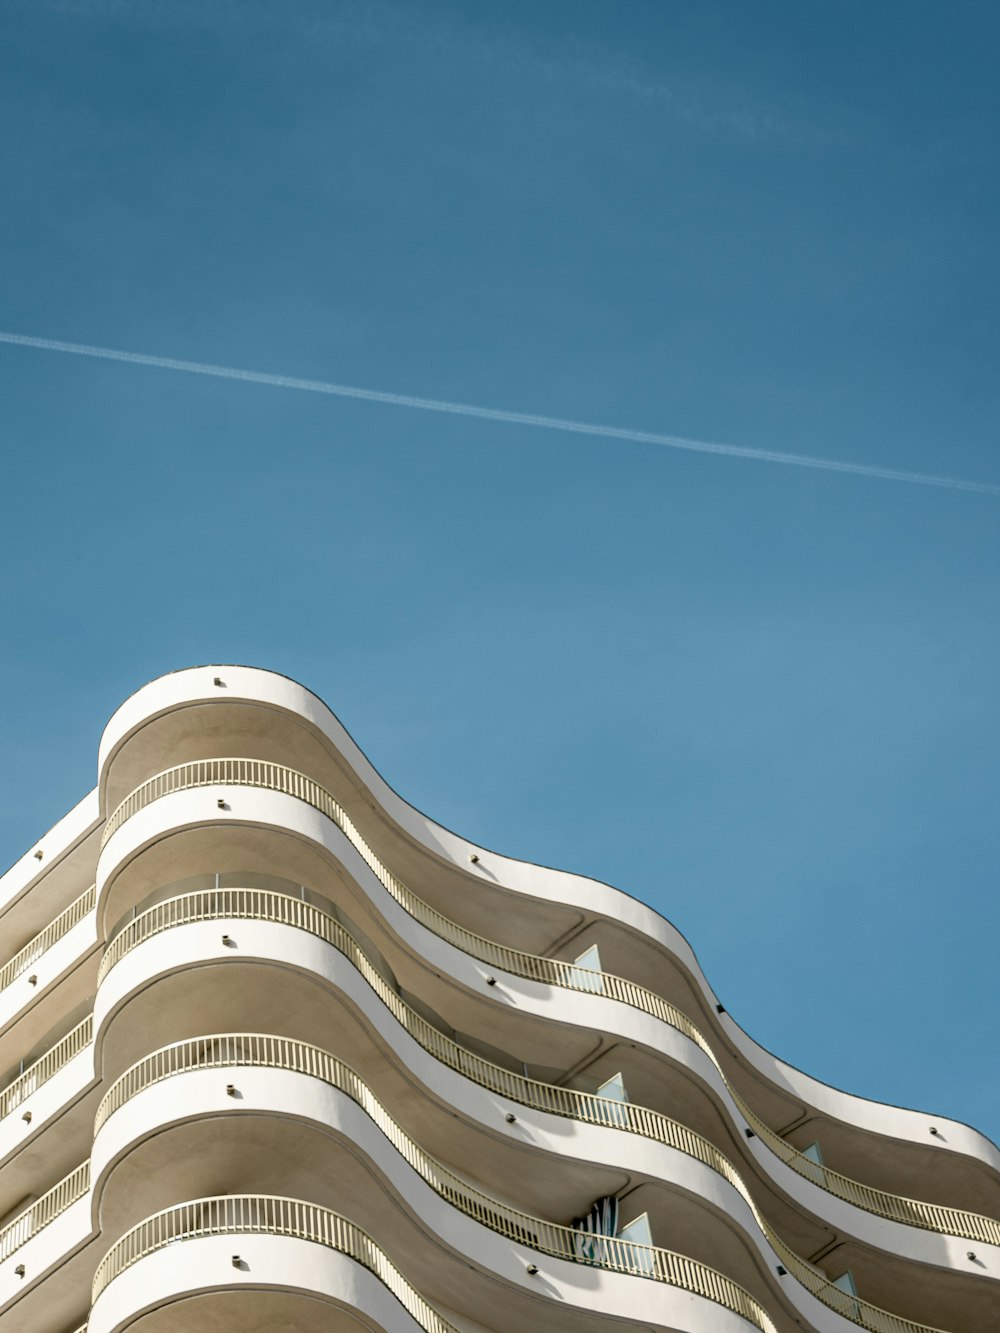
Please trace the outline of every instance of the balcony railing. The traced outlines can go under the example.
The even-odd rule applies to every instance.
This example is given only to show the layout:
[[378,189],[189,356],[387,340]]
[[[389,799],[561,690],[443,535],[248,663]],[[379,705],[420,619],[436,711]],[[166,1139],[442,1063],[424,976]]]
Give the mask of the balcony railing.
[[[115,1110],[144,1088],[174,1075],[210,1067],[266,1067],[289,1070],[317,1078],[344,1093],[359,1105],[404,1159],[437,1194],[467,1216],[503,1236],[541,1252],[572,1262],[579,1262],[581,1234],[572,1228],[523,1213],[479,1191],[419,1147],[388,1113],[356,1072],[323,1049],[298,1041],[261,1034],[225,1034],[184,1041],[162,1049],[136,1063],[115,1082],[98,1110],[98,1129]],[[775,1333],[773,1323],[753,1297],[730,1279],[683,1255],[610,1237],[600,1238],[600,1259],[587,1261],[612,1271],[647,1276],[705,1297],[746,1318],[767,1333]]]
[[0,1091],[0,1119],[6,1116],[91,1043],[93,1035],[93,1014],[87,1017]]
[[0,970],[0,992],[8,986],[86,916],[95,907],[95,886],[91,886],[10,959]]
[[132,815],[161,796],[206,785],[242,785],[280,792],[300,799],[333,820],[385,888],[409,915],[440,937],[479,960],[528,980],[591,994],[598,993],[639,1010],[671,1026],[695,1042],[715,1065],[736,1105],[761,1142],[795,1172],[835,1196],[867,1212],[903,1224],[979,1242],[1000,1245],[1000,1221],[969,1211],[917,1200],[865,1185],[824,1165],[821,1176],[817,1176],[816,1165],[763,1122],[730,1084],[709,1042],[691,1020],[669,1001],[629,980],[503,946],[463,928],[420,899],[381,862],[341,805],[322,786],[298,771],[268,761],[222,757],[183,764],[156,775],[130,793],[109,817],[103,836],[105,842]]
[[[265,920],[302,929],[328,942],[351,962],[400,1025],[425,1050],[448,1067],[497,1094],[545,1112],[593,1124],[625,1130],[653,1140],[694,1157],[727,1179],[745,1200],[762,1231],[790,1273],[818,1299],[853,1322],[876,1333],[940,1333],[930,1327],[892,1314],[853,1296],[848,1298],[821,1273],[790,1250],[764,1219],[738,1171],[710,1141],[654,1110],[530,1079],[475,1055],[432,1025],[401,998],[341,923],[314,905],[270,890],[223,888],[190,893],[156,903],[129,922],[110,943],[98,973],[102,980],[114,965],[144,941],[167,929],[204,920]],[[176,1071],[171,1063],[199,1045],[217,1040],[209,1037],[170,1046],[132,1067],[109,1090],[97,1111],[97,1128],[146,1080],[155,1081]],[[225,1038],[236,1043],[250,1039],[276,1043],[272,1050],[295,1047],[316,1050],[280,1038],[236,1036]],[[531,1246],[537,1243],[524,1232],[515,1238]],[[650,1275],[645,1268],[635,1269],[641,1275]]]
[[89,1188],[89,1161],[83,1163],[56,1185],[27,1207],[0,1230],[0,1263],[5,1260],[58,1216],[85,1195]]
[[210,1236],[255,1234],[274,1235],[314,1242],[347,1255],[374,1274],[427,1333],[458,1333],[454,1326],[437,1313],[410,1284],[365,1231],[337,1213],[319,1205],[271,1195],[228,1195],[196,1200],[165,1209],[132,1228],[113,1245],[96,1269],[92,1294],[94,1304],[111,1282],[135,1263],[167,1245]]

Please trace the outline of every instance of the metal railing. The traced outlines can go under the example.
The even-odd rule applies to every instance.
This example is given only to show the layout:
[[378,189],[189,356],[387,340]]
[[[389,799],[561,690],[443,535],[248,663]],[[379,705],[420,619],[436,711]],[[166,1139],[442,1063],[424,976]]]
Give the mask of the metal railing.
[[439,1315],[405,1278],[366,1232],[350,1221],[325,1207],[297,1200],[269,1195],[228,1195],[195,1200],[165,1209],[133,1227],[113,1245],[96,1268],[92,1291],[93,1304],[113,1280],[136,1262],[169,1244],[211,1236],[255,1234],[288,1236],[316,1243],[346,1254],[374,1274],[427,1333],[458,1333],[454,1326]]
[[57,1072],[91,1044],[93,1037],[93,1017],[92,1013],[17,1076],[13,1081],[0,1091],[0,1120],[7,1115]]
[[0,1230],[0,1263],[5,1260],[58,1216],[87,1193],[89,1188],[90,1165],[89,1160],[79,1166],[61,1181],[27,1207]]
[[502,946],[463,928],[420,899],[381,862],[341,805],[322,786],[298,771],[268,761],[220,757],[183,764],[156,775],[130,793],[109,817],[103,836],[104,842],[135,812],[164,795],[205,785],[242,785],[280,792],[300,799],[333,820],[385,888],[410,916],[439,936],[479,960],[529,980],[614,999],[666,1023],[696,1043],[716,1067],[736,1105],[761,1142],[801,1177],[860,1209],[895,1222],[979,1242],[1000,1245],[1000,1221],[971,1211],[916,1200],[863,1184],[824,1165],[821,1169],[763,1122],[730,1084],[709,1042],[691,1020],[669,1001],[630,980]]
[[[631,1132],[692,1156],[724,1177],[742,1195],[762,1231],[786,1267],[814,1296],[861,1327],[880,1333],[940,1333],[926,1326],[889,1313],[856,1297],[848,1297],[823,1274],[791,1251],[765,1221],[739,1172],[715,1145],[685,1126],[654,1110],[534,1080],[495,1064],[461,1046],[409,1006],[379,972],[343,925],[315,905],[268,890],[230,888],[197,892],[158,902],[135,918],[112,940],[101,966],[101,977],[132,949],[164,929],[204,920],[257,919],[298,927],[328,942],[351,962],[399,1024],[425,1050],[448,1067],[493,1092],[533,1108],[570,1119]],[[209,1065],[214,1058],[210,1042],[222,1040],[238,1043],[255,1039],[237,1034],[222,1039],[208,1037],[170,1046],[131,1067],[109,1090],[97,1111],[96,1129],[137,1090],[142,1081],[171,1075],[174,1050],[190,1050],[205,1042]],[[262,1036],[274,1051],[306,1044]],[[518,1238],[527,1244],[536,1244],[523,1233]],[[230,1058],[224,1047],[217,1058]]]
[[91,886],[0,968],[0,990],[4,989],[35,962],[53,945],[85,917],[95,907],[95,886]]
[[[581,1233],[569,1227],[525,1214],[474,1187],[418,1146],[390,1115],[354,1070],[321,1048],[295,1040],[267,1035],[240,1033],[202,1037],[170,1045],[137,1062],[116,1081],[102,1102],[97,1115],[97,1130],[115,1110],[143,1089],[166,1078],[193,1070],[216,1067],[270,1067],[298,1072],[318,1079],[348,1095],[362,1109],[403,1158],[437,1194],[462,1213],[503,1236],[541,1252],[575,1263],[581,1261]],[[651,1277],[697,1294],[722,1305],[749,1320],[766,1333],[776,1333],[770,1319],[752,1296],[736,1283],[700,1263],[667,1250],[635,1244],[615,1237],[600,1237],[599,1257],[587,1261],[608,1270]]]

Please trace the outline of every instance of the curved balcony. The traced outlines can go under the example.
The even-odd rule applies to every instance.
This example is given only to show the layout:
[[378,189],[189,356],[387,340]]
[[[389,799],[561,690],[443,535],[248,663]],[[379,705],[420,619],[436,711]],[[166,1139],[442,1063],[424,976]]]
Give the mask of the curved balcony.
[[[125,1326],[108,1318],[112,1285],[142,1261],[176,1243],[216,1237],[279,1237],[325,1247],[349,1258],[376,1277],[424,1333],[458,1333],[457,1329],[429,1305],[369,1236],[353,1222],[323,1206],[272,1195],[230,1195],[195,1200],[163,1210],[130,1229],[108,1251],[97,1267],[93,1283],[93,1307],[88,1327],[93,1332]],[[296,1271],[303,1272],[292,1250],[276,1251],[270,1273],[253,1273],[255,1295],[260,1298],[262,1288],[294,1288]],[[200,1266],[185,1248],[184,1264],[188,1274],[174,1278],[179,1290],[159,1292],[163,1301],[182,1299],[198,1290],[190,1280]],[[336,1294],[305,1281],[300,1289],[322,1299]],[[241,1285],[239,1277],[238,1256],[227,1263],[234,1288]],[[205,1289],[219,1288],[219,1264],[204,1283]],[[148,1306],[148,1278],[142,1278],[138,1290]],[[307,1327],[323,1328],[324,1315]]]
[[480,1225],[533,1250],[570,1263],[586,1262],[589,1266],[654,1280],[698,1295],[743,1317],[765,1333],[775,1333],[774,1325],[759,1303],[735,1282],[691,1258],[663,1249],[640,1245],[613,1237],[602,1237],[595,1252],[584,1259],[582,1251],[589,1238],[573,1228],[532,1216],[501,1202],[473,1186],[418,1146],[390,1115],[355,1071],[327,1052],[309,1044],[261,1034],[222,1034],[165,1047],[138,1062],[115,1082],[102,1103],[97,1116],[97,1134],[117,1111],[146,1089],[168,1078],[207,1068],[265,1068],[287,1070],[320,1080],[356,1102],[413,1171],[444,1201]]
[[[111,943],[100,968],[103,980],[126,955],[160,932],[200,921],[253,919],[291,926],[317,936],[345,956],[405,1032],[431,1056],[462,1076],[502,1097],[551,1115],[638,1135],[690,1156],[721,1176],[740,1194],[777,1259],[809,1293],[832,1310],[860,1326],[899,1333],[924,1333],[929,1326],[887,1312],[858,1298],[849,1299],[820,1272],[795,1255],[767,1223],[739,1172],[715,1145],[673,1119],[632,1103],[612,1103],[599,1096],[536,1081],[494,1064],[452,1040],[406,1004],[374,966],[343,925],[311,904],[266,890],[221,889],[194,893],[157,903],[130,922]],[[204,1061],[205,1036],[165,1048],[136,1063],[110,1089],[98,1112],[98,1127],[142,1087],[170,1076],[189,1060]],[[231,1037],[235,1045],[229,1054],[212,1055],[201,1068],[216,1063],[270,1064],[279,1052],[295,1052],[284,1057],[302,1064],[302,1072],[315,1073],[307,1061],[332,1058],[305,1043],[251,1034]]]
[[109,817],[103,837],[105,844],[128,818],[161,797],[199,787],[223,785],[261,788],[297,798],[329,818],[342,832],[390,896],[415,921],[467,955],[525,980],[587,994],[601,994],[670,1026],[695,1043],[714,1065],[738,1110],[761,1143],[801,1177],[856,1208],[897,1223],[988,1244],[1000,1245],[1000,1222],[982,1214],[915,1199],[870,1186],[825,1166],[818,1172],[816,1163],[778,1135],[754,1112],[727,1077],[711,1046],[696,1025],[671,1002],[627,979],[499,945],[458,925],[418,897],[381,862],[346,812],[330,793],[305,775],[282,765],[254,759],[206,759],[173,767],[153,777],[129,794]]
[[[234,733],[245,737],[248,753],[313,773],[344,794],[360,824],[392,846],[401,866],[435,869],[444,893],[459,897],[474,882],[486,892],[470,902],[487,934],[497,891],[516,894],[533,905],[526,918],[554,937],[586,918],[616,926],[641,943],[647,966],[659,970],[658,954],[666,957],[714,1032],[772,1092],[788,1102],[802,1103],[842,1126],[893,1139],[921,1154],[926,1147],[930,1116],[838,1090],[780,1060],[749,1037],[721,1008],[686,938],[661,915],[626,893],[585,876],[549,869],[483,849],[441,826],[403,800],[384,780],[324,702],[287,675],[229,664],[191,668],[156,679],[134,693],[113,715],[101,739],[99,765],[101,804],[106,810],[173,755],[188,753],[192,758],[225,752]],[[989,1172],[989,1190],[994,1193],[1000,1178],[1000,1149],[982,1134],[961,1122],[935,1116],[932,1121],[945,1132],[933,1146],[945,1146],[953,1164],[964,1158]],[[984,1201],[965,1205],[979,1212],[995,1212]],[[767,1119],[781,1124],[786,1118],[781,1110]],[[920,1189],[904,1188],[903,1194],[920,1197]],[[848,1173],[864,1180],[864,1167]],[[880,1180],[886,1190],[895,1188],[889,1179]],[[657,988],[654,969],[646,981]]]

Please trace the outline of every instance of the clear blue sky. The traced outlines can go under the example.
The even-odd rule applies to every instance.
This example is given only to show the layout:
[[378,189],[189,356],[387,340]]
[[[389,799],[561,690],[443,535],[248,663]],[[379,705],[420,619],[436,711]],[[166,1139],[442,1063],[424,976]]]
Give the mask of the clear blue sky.
[[[852,1092],[961,1117],[1000,1139],[997,1039],[1000,499],[378,406],[0,346],[3,865],[93,784],[99,731],[120,700],[149,678],[193,662],[242,661],[286,671],[324,696],[395,788],[437,819],[501,851],[601,876],[651,903],[685,931],[736,1020],[784,1058]],[[0,0],[0,329],[886,466],[1000,482],[997,270],[1000,11],[995,4],[548,2],[265,0]]]

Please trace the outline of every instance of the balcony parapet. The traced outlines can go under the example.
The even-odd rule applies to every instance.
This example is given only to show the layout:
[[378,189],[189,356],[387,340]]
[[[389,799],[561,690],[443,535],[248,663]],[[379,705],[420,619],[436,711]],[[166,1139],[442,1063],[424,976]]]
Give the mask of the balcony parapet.
[[0,1092],[0,1120],[7,1116],[60,1070],[90,1045],[93,1039],[93,1015],[90,1014],[27,1068]]
[[95,906],[96,886],[91,886],[0,968],[0,991],[4,990],[85,917]]
[[388,893],[417,922],[448,943],[480,961],[527,980],[587,994],[600,994],[644,1013],[677,1030],[694,1042],[714,1065],[741,1115],[762,1144],[797,1174],[833,1196],[877,1217],[941,1234],[1000,1246],[1000,1221],[967,1210],[921,1201],[869,1186],[805,1156],[762,1121],[729,1081],[712,1047],[698,1027],[671,1002],[628,979],[506,947],[470,931],[443,915],[413,892],[383,864],[338,801],[322,786],[301,772],[269,761],[241,758],[215,758],[178,765],[150,778],[125,797],[108,819],[102,839],[102,847],[127,819],[161,797],[203,786],[248,786],[295,797],[325,815],[339,828]]
[[[354,1070],[321,1048],[295,1040],[262,1034],[242,1033],[200,1037],[165,1047],[135,1064],[115,1082],[98,1109],[95,1135],[119,1107],[148,1087],[170,1077],[205,1068],[267,1067],[291,1071],[322,1080],[357,1103],[402,1157],[433,1191],[464,1215],[495,1232],[540,1253],[571,1262],[656,1280],[711,1300],[752,1323],[764,1333],[776,1333],[773,1322],[754,1297],[735,1282],[703,1264],[669,1250],[636,1244],[616,1237],[600,1237],[593,1254],[583,1259],[580,1246],[593,1240],[573,1228],[524,1213],[475,1188],[421,1148],[392,1117]],[[95,1281],[95,1300],[101,1271]]]
[[88,1193],[90,1181],[90,1164],[88,1159],[9,1222],[0,1231],[0,1264],[11,1257],[19,1248],[36,1235],[72,1205]]
[[[497,1094],[544,1112],[641,1135],[693,1157],[725,1178],[747,1203],[761,1231],[782,1265],[812,1296],[856,1325],[882,1333],[941,1333],[931,1327],[894,1314],[839,1289],[822,1273],[793,1252],[765,1221],[740,1173],[716,1146],[678,1122],[650,1109],[528,1079],[468,1051],[414,1011],[378,972],[344,926],[312,904],[267,890],[230,888],[197,892],[160,902],[133,919],[111,943],[101,966],[101,978],[134,948],[161,931],[198,921],[252,919],[297,927],[326,941],[348,958],[404,1030],[430,1054],[455,1071]],[[291,1039],[255,1034],[226,1034],[221,1037],[199,1037],[168,1046],[137,1062],[115,1081],[98,1108],[96,1124],[98,1131],[113,1113],[145,1087],[188,1069],[242,1065],[273,1065],[321,1077],[334,1084],[338,1068],[350,1084],[342,1089],[368,1111],[368,1104],[351,1090],[355,1083],[399,1135],[403,1134],[353,1071],[318,1048]],[[481,1195],[488,1202],[469,1215],[519,1242],[561,1258],[574,1257],[579,1232],[536,1219]],[[636,1245],[620,1242],[634,1262],[631,1267],[604,1266],[670,1282],[672,1269],[645,1258],[635,1262]],[[508,1214],[517,1220],[494,1228],[494,1220]],[[390,1140],[400,1147],[389,1128],[377,1121]],[[444,1195],[464,1211],[470,1211],[448,1194]],[[769,1323],[756,1326],[771,1333]],[[212,1048],[219,1041],[232,1045]],[[470,1191],[460,1180],[458,1189]]]
[[298,1200],[269,1195],[228,1195],[195,1200],[165,1209],[128,1230],[111,1248],[98,1265],[93,1282],[92,1299],[94,1306],[111,1283],[139,1261],[171,1244],[213,1236],[264,1235],[288,1237],[313,1242],[346,1255],[374,1274],[427,1333],[459,1333],[455,1326],[448,1322],[420,1295],[366,1232],[349,1220],[327,1208]]

